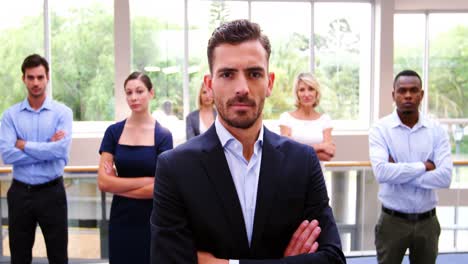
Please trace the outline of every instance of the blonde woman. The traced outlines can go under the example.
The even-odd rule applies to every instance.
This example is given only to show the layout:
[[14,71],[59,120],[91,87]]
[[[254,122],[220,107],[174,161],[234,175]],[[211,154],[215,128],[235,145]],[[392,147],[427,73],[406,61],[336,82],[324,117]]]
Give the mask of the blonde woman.
[[296,78],[294,85],[294,93],[296,101],[296,111],[281,113],[280,120],[280,131],[281,135],[289,137],[301,143],[309,145],[313,147],[321,161],[329,161],[335,156],[335,145],[332,140],[331,130],[332,132],[331,119],[329,115],[317,112],[316,109],[320,102],[321,92],[319,83],[311,73],[301,73]]
[[186,117],[186,139],[188,140],[205,132],[213,123],[216,117],[217,113],[214,107],[214,101],[212,93],[206,89],[202,82],[199,92],[198,99],[198,103],[199,109],[192,112]]

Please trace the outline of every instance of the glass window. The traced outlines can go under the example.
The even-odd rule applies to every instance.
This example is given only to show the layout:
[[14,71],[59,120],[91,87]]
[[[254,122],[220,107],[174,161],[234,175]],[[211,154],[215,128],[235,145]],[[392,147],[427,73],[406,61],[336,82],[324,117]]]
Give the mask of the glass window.
[[248,3],[244,1],[220,1],[192,0],[188,2],[188,16],[189,26],[188,30],[189,54],[189,67],[188,69],[190,81],[190,110],[195,110],[198,106],[198,93],[205,74],[209,73],[207,57],[206,53],[208,41],[211,36],[212,31],[223,22],[239,19],[248,19]]
[[88,0],[84,1],[62,0],[49,0],[51,13],[52,85],[54,99],[63,102],[74,111],[74,121],[91,121],[114,120],[114,71],[113,0]]
[[429,81],[429,112],[439,118],[463,118],[468,116],[468,36],[468,14],[452,14],[430,14],[429,17]]
[[[265,34],[269,37],[272,48],[272,53],[270,59],[270,71],[275,73],[275,85],[271,96],[266,100],[263,113],[265,119],[277,119],[282,112],[293,110],[295,99],[293,93],[293,85],[295,77],[300,73],[310,71],[310,52],[311,18],[311,3],[285,2],[252,2],[252,20],[260,25]],[[294,14],[294,16],[288,15],[285,20],[286,14]]]
[[411,69],[419,73],[422,77],[423,73],[425,36],[425,18],[424,14],[396,14],[394,17],[394,75],[403,70],[407,69]]
[[439,237],[439,249],[441,252],[453,250],[454,248],[454,231],[452,230],[442,230]]
[[[442,119],[461,118],[462,119],[468,115],[468,106],[466,98],[468,94],[468,78],[466,74],[468,67],[468,25],[468,17],[466,13],[429,13],[428,15],[422,14],[395,14],[395,26],[394,49],[395,61],[394,70],[395,74],[399,71],[407,68],[416,70],[422,77],[424,62],[428,62],[428,83],[422,85],[425,89],[425,105],[422,111],[426,111],[435,118]],[[465,136],[452,144],[456,155],[467,153],[468,141]],[[428,42],[429,52],[429,57],[426,57],[424,49],[425,42]],[[428,30],[428,35],[426,35],[426,22]],[[462,124],[462,128],[466,125]]]
[[370,106],[371,41],[371,3],[315,3],[314,8],[314,47],[316,56],[315,63],[317,77],[322,86],[323,94],[320,105],[321,112],[327,112],[335,120],[353,120],[353,127],[359,126],[364,128],[368,126],[370,114],[369,112]]
[[155,100],[152,102],[151,109],[157,115],[157,108],[160,108],[165,101],[171,102],[173,114],[182,120],[183,110],[183,76],[184,44],[184,1],[179,0],[167,1],[160,0],[156,1],[130,0],[132,57],[132,70],[145,71],[151,79],[155,90]]
[[468,251],[468,243],[466,243],[466,239],[468,236],[468,231],[464,230],[462,231],[458,231],[457,236],[457,245],[456,249],[460,251]]
[[0,101],[0,117],[4,110],[21,101],[25,98],[27,93],[21,78],[22,74],[20,69],[23,61],[28,55],[35,53],[44,56],[44,42],[43,11],[43,1],[18,0],[16,1],[4,1],[0,10],[0,59],[1,63],[0,72],[0,93],[3,97]]

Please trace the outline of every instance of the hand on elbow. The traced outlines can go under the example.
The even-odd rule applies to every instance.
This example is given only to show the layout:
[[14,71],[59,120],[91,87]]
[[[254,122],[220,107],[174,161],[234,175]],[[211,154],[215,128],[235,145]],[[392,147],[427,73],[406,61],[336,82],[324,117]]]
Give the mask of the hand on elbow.
[[52,136],[50,140],[51,142],[55,142],[60,140],[64,138],[65,136],[65,132],[62,130],[57,131],[53,136]]
[[426,171],[431,171],[435,169],[436,167],[434,163],[432,162],[434,161],[432,161],[428,159],[428,160],[424,162],[425,167]]
[[328,155],[332,158],[334,157],[336,150],[336,145],[332,142],[325,142],[327,143],[323,143],[323,147],[322,151]]
[[329,161],[334,157],[334,153],[332,154],[328,153],[324,151],[319,151],[318,150],[317,155],[320,161]]
[[208,252],[198,251],[197,254],[198,263],[201,264],[227,264],[230,262],[226,259],[219,259],[213,256],[214,255]]
[[315,253],[319,247],[317,240],[321,232],[321,229],[317,220],[313,220],[309,222],[308,220],[304,220],[299,226],[296,230],[291,239],[284,253],[284,257],[293,256],[304,254]]
[[21,150],[24,150],[26,142],[25,140],[21,139],[17,139],[16,144],[15,142],[15,147]]
[[108,161],[105,161],[104,164],[104,170],[107,175],[112,176],[117,176],[116,170],[115,169],[112,163]]

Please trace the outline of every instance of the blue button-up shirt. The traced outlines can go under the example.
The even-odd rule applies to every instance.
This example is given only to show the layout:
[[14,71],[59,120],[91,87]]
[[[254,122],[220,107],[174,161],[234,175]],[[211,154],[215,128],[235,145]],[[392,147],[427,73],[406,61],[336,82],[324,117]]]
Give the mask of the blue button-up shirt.
[[248,162],[243,155],[243,148],[242,143],[237,140],[220,122],[217,117],[215,121],[216,132],[223,147],[225,156],[235,185],[241,206],[249,243],[250,246],[252,235],[257,196],[257,191],[262,154],[263,130],[263,125],[260,131],[258,138],[254,145],[254,153]]
[[[19,103],[12,106],[3,113],[2,121],[0,127],[0,151],[4,164],[13,164],[13,177],[17,180],[30,184],[38,184],[50,181],[62,175],[64,170],[64,166],[67,164],[71,140],[73,116],[71,109],[64,105],[54,101],[47,97],[43,104],[39,109],[35,110],[31,107],[27,99]],[[51,137],[59,130],[65,131],[65,138],[55,142],[50,141]],[[23,151],[14,146],[18,138],[27,141]]]
[[[405,213],[423,213],[436,207],[438,197],[433,189],[446,188],[450,186],[453,165],[451,157],[451,152],[448,135],[440,125],[420,114],[418,122],[411,128],[402,123],[396,111],[378,121],[371,129],[369,135],[369,149],[370,159],[375,177],[380,184],[379,199],[385,207]],[[426,172],[424,162],[431,159],[437,169]],[[389,162],[389,156],[393,157],[394,163]]]

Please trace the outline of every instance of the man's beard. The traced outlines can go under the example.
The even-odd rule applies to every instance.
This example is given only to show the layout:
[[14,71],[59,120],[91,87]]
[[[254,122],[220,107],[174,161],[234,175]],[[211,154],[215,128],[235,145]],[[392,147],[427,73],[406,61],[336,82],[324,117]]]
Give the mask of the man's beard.
[[[264,98],[260,101],[256,112],[254,112],[252,118],[243,118],[242,114],[237,113],[238,118],[229,118],[226,113],[228,108],[236,103],[241,103],[246,104],[254,108],[257,104],[254,100],[250,99],[246,96],[237,96],[228,100],[224,105],[220,105],[216,102],[216,108],[218,109],[218,113],[223,120],[230,126],[235,128],[246,129],[251,128],[260,117],[263,109],[264,103]],[[247,115],[246,111],[243,116]]]

